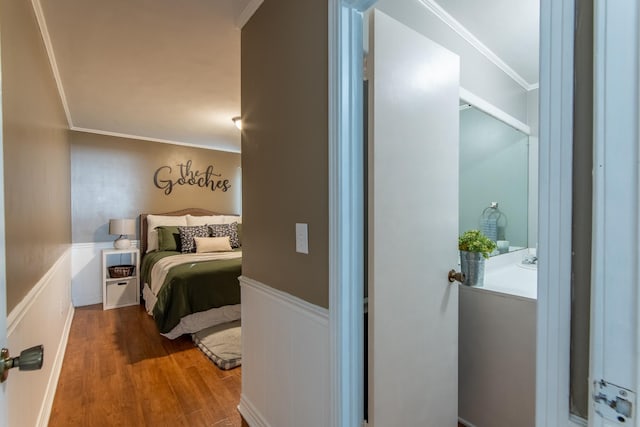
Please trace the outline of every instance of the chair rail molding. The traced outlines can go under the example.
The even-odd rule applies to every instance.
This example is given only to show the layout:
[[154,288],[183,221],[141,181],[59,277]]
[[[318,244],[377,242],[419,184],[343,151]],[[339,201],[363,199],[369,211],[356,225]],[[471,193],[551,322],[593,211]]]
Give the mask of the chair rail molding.
[[18,305],[8,315],[7,343],[9,348],[16,353],[37,344],[44,344],[45,352],[44,362],[41,370],[24,373],[15,372],[6,384],[6,390],[9,425],[21,425],[47,426],[63,361],[74,312],[70,297],[71,249],[67,248]]

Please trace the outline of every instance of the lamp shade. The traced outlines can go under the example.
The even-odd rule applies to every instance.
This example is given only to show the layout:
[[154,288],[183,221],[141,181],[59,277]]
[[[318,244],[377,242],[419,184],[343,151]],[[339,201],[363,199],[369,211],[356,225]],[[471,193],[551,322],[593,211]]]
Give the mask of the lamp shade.
[[126,236],[129,235],[134,235],[136,231],[135,228],[135,219],[110,219],[109,224],[109,234],[114,235],[122,235]]

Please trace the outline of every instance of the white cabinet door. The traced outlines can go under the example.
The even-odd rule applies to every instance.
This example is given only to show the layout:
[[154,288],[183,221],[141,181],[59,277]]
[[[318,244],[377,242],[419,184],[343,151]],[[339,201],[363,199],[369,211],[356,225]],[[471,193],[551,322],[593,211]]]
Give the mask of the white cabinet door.
[[457,425],[458,286],[448,283],[447,272],[457,265],[458,208],[459,60],[457,56],[377,10],[371,12],[368,67],[369,83],[368,215],[369,275],[369,395],[368,406],[369,424],[378,427],[393,426],[452,427]]

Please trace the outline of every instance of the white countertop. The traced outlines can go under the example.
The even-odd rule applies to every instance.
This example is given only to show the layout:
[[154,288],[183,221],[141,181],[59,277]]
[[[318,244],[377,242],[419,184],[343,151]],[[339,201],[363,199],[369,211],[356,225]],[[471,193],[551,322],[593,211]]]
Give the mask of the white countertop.
[[480,289],[505,294],[531,299],[537,299],[537,270],[532,266],[526,265],[522,265],[521,261],[524,256],[530,252],[526,249],[492,257],[485,263],[485,271],[484,286],[476,289]]

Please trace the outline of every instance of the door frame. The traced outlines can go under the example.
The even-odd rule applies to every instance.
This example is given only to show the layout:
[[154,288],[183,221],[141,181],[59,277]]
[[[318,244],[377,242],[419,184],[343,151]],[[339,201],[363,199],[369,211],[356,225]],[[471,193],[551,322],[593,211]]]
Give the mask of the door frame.
[[572,171],[573,145],[574,20],[575,12],[575,0],[541,0],[540,19],[539,162],[539,205],[538,246],[539,250],[537,316],[536,393],[536,427],[579,425],[571,417],[569,404],[570,388],[569,368],[570,364],[571,278]]
[[[362,231],[359,226],[363,217],[362,158],[362,12],[374,4],[376,0],[329,0],[328,35],[329,91],[329,167],[330,281],[329,285],[330,363],[329,393],[332,425],[343,427],[360,426],[362,422],[363,394],[363,310]],[[571,215],[573,120],[573,56],[575,0],[541,0],[540,90],[539,247],[541,251],[538,292],[536,425],[541,427],[551,425],[574,425],[569,412],[570,277],[571,269]]]
[[364,415],[364,238],[363,221],[364,217],[363,85],[363,20],[362,13],[374,4],[376,0],[329,0],[328,21],[328,110],[329,132],[329,326],[330,368],[329,389],[331,426],[361,426]]
[[[637,38],[640,33],[640,8],[634,0],[610,2],[602,0],[594,0],[594,99],[593,234],[592,255],[590,385],[601,379],[632,391],[630,400],[636,409],[633,414],[635,427],[640,426],[637,408],[640,379],[638,355],[640,351],[640,318],[637,314],[640,307],[640,292],[637,287],[640,276],[640,250],[637,243],[640,238],[640,147],[640,128],[638,122],[640,115],[640,43]],[[596,407],[593,403],[589,405],[589,425],[595,427],[614,425],[596,413]],[[619,49],[622,44],[628,49]]]
[[[633,9],[632,2],[610,2],[595,0],[594,16],[594,179],[591,305],[591,342],[589,383],[604,378],[636,392],[640,389],[639,361],[631,356],[640,352],[639,319],[636,314],[640,308],[640,293],[636,288],[640,273],[640,254],[636,243],[640,239],[638,158],[628,163],[606,164],[606,150],[618,150],[629,156],[628,148],[635,145],[636,157],[640,156],[637,145],[640,132],[637,120],[640,108],[639,66],[640,48],[637,38],[640,28],[640,8]],[[569,406],[570,390],[569,367],[570,362],[571,252],[572,130],[574,17],[575,0],[541,0],[540,168],[539,246],[541,250],[539,270],[538,300],[536,426],[584,426],[586,421],[571,415]],[[589,406],[588,426],[599,427],[607,424],[595,411],[592,401]],[[628,189],[630,196],[621,204],[611,202],[606,195],[619,194],[622,187]],[[630,223],[636,234],[620,232],[619,227]],[[623,238],[609,243],[605,230]],[[634,43],[630,49],[618,49],[621,43]],[[633,248],[630,253],[619,254],[620,248]],[[640,421],[636,414],[635,425],[640,427]],[[620,109],[627,114],[611,114]],[[615,219],[612,212],[623,211]]]

